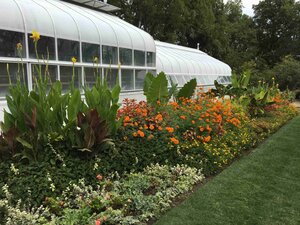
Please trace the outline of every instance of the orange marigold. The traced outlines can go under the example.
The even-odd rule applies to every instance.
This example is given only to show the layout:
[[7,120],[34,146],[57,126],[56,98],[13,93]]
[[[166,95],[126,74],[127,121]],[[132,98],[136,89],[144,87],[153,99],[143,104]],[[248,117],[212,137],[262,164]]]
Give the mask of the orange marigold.
[[186,116],[182,115],[179,117],[184,120],[186,120]]
[[154,130],[156,128],[151,124],[149,127],[150,130]]
[[143,131],[139,130],[136,132],[140,135],[139,136],[143,138],[145,135]]
[[155,118],[156,120],[161,121],[163,120],[163,116],[160,114],[158,114]]
[[175,144],[176,145],[180,144],[179,143],[179,140],[175,138],[170,138],[171,142]]
[[211,136],[208,136],[204,138],[204,142],[209,142],[211,140]]
[[129,116],[125,116],[124,120],[122,121],[126,123],[131,121],[130,117]]
[[173,133],[174,132],[174,128],[170,127],[166,127],[165,129],[170,133]]
[[137,137],[138,136],[136,132],[134,132],[133,135],[135,137]]

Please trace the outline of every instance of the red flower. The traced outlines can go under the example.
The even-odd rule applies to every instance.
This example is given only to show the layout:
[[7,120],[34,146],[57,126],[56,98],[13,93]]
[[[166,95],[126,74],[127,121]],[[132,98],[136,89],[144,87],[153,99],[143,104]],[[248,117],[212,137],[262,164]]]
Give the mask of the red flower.
[[95,225],[101,225],[101,222],[99,218],[97,221],[96,219]]

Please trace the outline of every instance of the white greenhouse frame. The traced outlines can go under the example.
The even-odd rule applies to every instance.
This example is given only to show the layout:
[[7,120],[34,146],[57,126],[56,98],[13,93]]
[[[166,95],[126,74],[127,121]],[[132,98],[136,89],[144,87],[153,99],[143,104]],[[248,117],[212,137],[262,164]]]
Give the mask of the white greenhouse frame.
[[[222,62],[198,50],[156,41],[153,38],[150,34],[132,25],[117,17],[112,15],[59,0],[7,0],[1,1],[0,14],[0,31],[22,33],[24,41],[23,46],[25,54],[22,60],[16,56],[7,56],[1,52],[1,45],[0,48],[0,66],[4,64],[18,64],[22,62],[25,67],[27,76],[26,80],[29,90],[33,89],[32,65],[37,64],[44,64],[43,60],[38,60],[30,56],[29,42],[32,41],[28,36],[34,31],[38,31],[42,37],[49,37],[54,42],[55,58],[47,61],[48,66],[55,66],[56,74],[56,79],[60,80],[61,76],[61,67],[72,67],[71,57],[66,61],[59,61],[59,53],[58,44],[62,39],[70,42],[75,42],[79,55],[75,67],[80,69],[80,75],[79,79],[84,86],[85,79],[84,68],[95,68],[95,64],[91,62],[84,62],[82,48],[84,44],[95,44],[99,50],[99,57],[100,61],[97,65],[103,75],[105,69],[111,68],[118,71],[119,77],[119,83],[122,84],[122,71],[129,70],[130,80],[131,84],[129,89],[121,93],[121,100],[125,98],[135,98],[139,100],[143,99],[142,90],[136,87],[137,82],[136,78],[141,75],[139,82],[143,79],[145,73],[149,72],[154,73],[164,71],[168,76],[181,84],[192,78],[196,78],[201,85],[213,85],[213,80],[217,79],[224,83],[230,82],[231,70],[229,66]],[[103,46],[113,47],[117,48],[117,60],[114,64],[103,63]],[[131,50],[131,65],[120,65],[120,49],[123,48]],[[135,51],[140,51],[144,53],[144,65],[135,66]],[[5,96],[0,96],[0,119],[3,119],[3,108],[6,108]],[[147,57],[148,53],[153,54],[150,64],[148,65]],[[112,50],[109,55],[113,55]]]

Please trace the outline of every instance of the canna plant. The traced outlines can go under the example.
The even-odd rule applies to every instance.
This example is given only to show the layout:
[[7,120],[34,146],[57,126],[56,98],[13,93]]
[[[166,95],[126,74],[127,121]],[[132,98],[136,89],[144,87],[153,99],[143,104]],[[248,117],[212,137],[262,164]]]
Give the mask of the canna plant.
[[[62,139],[73,147],[82,151],[91,151],[108,145],[113,147],[113,144],[108,137],[115,134],[121,122],[116,120],[116,115],[120,105],[118,104],[119,96],[121,89],[117,83],[110,91],[106,81],[102,83],[99,76],[95,85],[90,89],[86,87],[84,89],[85,102],[81,97],[81,92],[74,84],[74,66],[77,60],[72,57],[73,67],[73,74],[69,89],[66,93],[62,91],[62,83],[59,81],[51,82],[47,68],[47,64],[44,75],[42,72],[41,65],[36,66],[37,77],[33,77],[34,81],[33,91],[29,91],[28,87],[22,80],[18,73],[16,85],[10,85],[9,92],[6,96],[7,104],[9,110],[4,112],[4,120],[1,124],[2,134],[1,136],[8,146],[12,155],[20,155],[22,159],[26,158],[30,161],[38,161],[40,156],[46,145],[51,144],[50,141]],[[37,32],[33,32],[32,37],[37,50],[37,43],[40,37]],[[38,54],[36,50],[37,58]]]

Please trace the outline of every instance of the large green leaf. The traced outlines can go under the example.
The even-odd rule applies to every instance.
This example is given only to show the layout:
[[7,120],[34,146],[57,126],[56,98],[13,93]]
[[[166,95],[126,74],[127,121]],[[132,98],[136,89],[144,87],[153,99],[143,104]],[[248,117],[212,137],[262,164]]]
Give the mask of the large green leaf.
[[68,107],[68,117],[69,121],[75,120],[77,118],[77,114],[79,111],[81,106],[82,100],[81,102],[81,97],[79,89],[75,89],[72,94],[70,98],[70,101]]
[[191,80],[184,85],[179,91],[177,95],[177,100],[179,100],[181,98],[190,98],[194,95],[195,89],[197,85],[197,83],[196,79],[193,79]]
[[164,73],[160,73],[157,77],[154,78],[150,86],[146,98],[147,96],[147,101],[151,104],[153,104],[157,102],[158,100],[162,102],[166,102],[168,99],[168,82],[165,74]]
[[155,78],[153,74],[149,73],[147,73],[145,78],[144,81],[144,88],[143,86],[144,95],[147,96],[149,89],[152,83],[154,78]]

